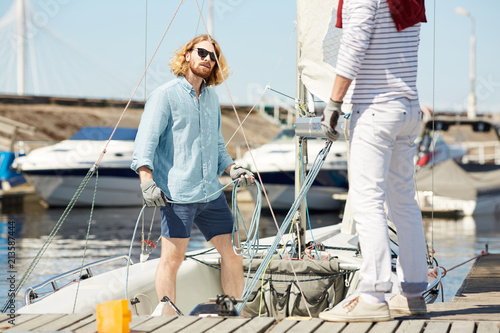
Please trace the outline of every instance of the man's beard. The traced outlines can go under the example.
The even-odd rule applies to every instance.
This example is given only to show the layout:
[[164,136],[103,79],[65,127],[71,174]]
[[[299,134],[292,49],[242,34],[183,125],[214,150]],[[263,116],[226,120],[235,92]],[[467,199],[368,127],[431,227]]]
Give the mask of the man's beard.
[[212,72],[212,70],[206,68],[201,66],[195,67],[191,62],[190,64],[190,68],[192,73],[201,78],[206,79],[209,77]]

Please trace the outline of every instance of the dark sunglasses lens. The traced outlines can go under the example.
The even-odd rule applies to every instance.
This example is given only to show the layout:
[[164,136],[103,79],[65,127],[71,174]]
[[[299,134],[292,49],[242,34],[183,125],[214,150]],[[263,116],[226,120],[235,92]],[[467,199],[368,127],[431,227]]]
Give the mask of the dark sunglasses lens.
[[216,60],[214,53],[202,48],[198,48],[197,50],[198,52],[198,56],[203,59],[204,58],[209,54],[210,56],[211,61],[215,62]]
[[198,51],[198,55],[200,58],[204,58],[208,55],[208,51],[206,49],[198,48],[197,51]]

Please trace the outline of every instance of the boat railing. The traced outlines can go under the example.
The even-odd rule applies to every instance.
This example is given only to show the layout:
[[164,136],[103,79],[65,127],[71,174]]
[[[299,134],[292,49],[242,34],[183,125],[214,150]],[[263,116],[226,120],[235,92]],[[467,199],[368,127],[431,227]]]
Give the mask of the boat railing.
[[440,266],[436,267],[436,277],[428,286],[426,290],[422,293],[425,300],[428,304],[434,303],[439,294],[439,290],[438,289],[440,286],[442,278],[445,274],[443,269]]
[[486,141],[482,142],[461,142],[462,147],[466,149],[468,153],[462,157],[462,163],[477,163],[482,164],[491,163],[500,164],[500,141]]
[[65,286],[58,287],[57,281],[76,273],[85,271],[86,273],[80,276],[77,282],[86,279],[91,278],[93,275],[91,268],[100,265],[113,261],[121,259],[124,259],[132,264],[134,263],[129,259],[128,255],[118,255],[116,256],[110,257],[93,262],[71,270],[51,278],[33,287],[28,287],[25,293],[25,304],[28,305],[32,303],[36,300],[40,300],[44,298],[36,294],[36,291],[41,289],[47,286],[47,285],[51,285],[52,288],[53,289],[43,294],[49,294],[58,291]]

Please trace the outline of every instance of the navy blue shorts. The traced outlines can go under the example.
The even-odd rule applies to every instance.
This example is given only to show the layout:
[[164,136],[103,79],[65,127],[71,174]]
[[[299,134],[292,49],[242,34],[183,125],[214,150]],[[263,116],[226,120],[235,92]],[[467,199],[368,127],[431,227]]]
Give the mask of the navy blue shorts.
[[202,233],[207,241],[219,235],[232,233],[233,223],[232,215],[223,192],[217,199],[206,203],[180,204],[167,204],[167,206],[161,207],[161,235],[168,238],[189,238],[191,234],[192,225],[195,224]]

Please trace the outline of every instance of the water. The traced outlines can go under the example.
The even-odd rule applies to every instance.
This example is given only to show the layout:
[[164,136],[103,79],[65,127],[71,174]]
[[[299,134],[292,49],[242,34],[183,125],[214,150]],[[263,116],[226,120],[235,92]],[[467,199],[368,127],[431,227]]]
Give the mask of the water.
[[[63,212],[63,209],[47,209],[37,206],[31,206],[20,212],[3,213],[0,222],[0,261],[3,268],[0,272],[0,306],[4,304],[9,291],[9,278],[12,274],[18,283],[29,264],[42,246]],[[433,244],[436,258],[440,265],[448,269],[477,255],[488,243],[490,252],[500,253],[500,217],[486,216],[481,218],[439,219],[424,219],[428,245]],[[85,244],[85,239],[89,227],[90,209],[82,208],[74,208],[24,287],[36,285],[51,277],[81,265]],[[102,208],[94,210],[91,221],[89,239],[87,243],[85,263],[117,255],[128,254],[134,227],[141,208]],[[449,272],[443,281],[445,302],[452,300],[474,261],[472,261]],[[325,226],[340,222],[341,218],[338,212],[314,213],[310,216],[312,227]],[[271,214],[263,214],[259,228],[260,237],[276,235],[276,227]],[[8,249],[9,221],[15,221],[15,263],[13,268],[9,270]],[[198,230],[194,228],[188,251],[210,247]],[[140,223],[133,245],[132,261],[139,261],[141,225]],[[157,212],[152,228],[151,240],[156,241],[160,233],[159,212]],[[144,217],[146,237],[149,230],[154,209],[148,209]],[[250,217],[254,206],[248,203],[239,205],[245,218]],[[24,288],[16,300],[16,308],[22,306],[24,297]],[[279,213],[275,216],[279,224],[284,219],[285,214]],[[123,266],[123,261],[109,264],[108,268]],[[152,252],[150,258],[159,258],[159,248]]]

